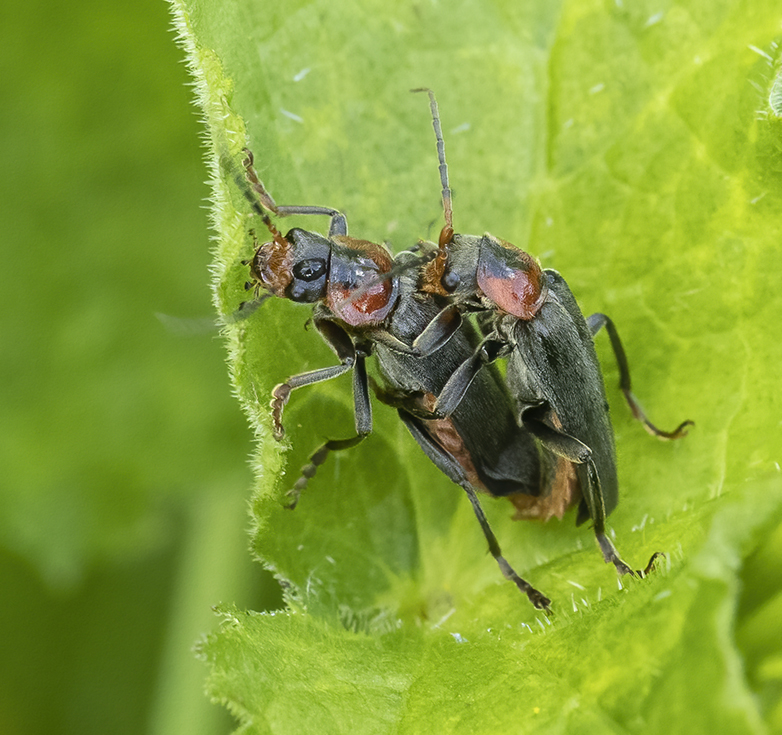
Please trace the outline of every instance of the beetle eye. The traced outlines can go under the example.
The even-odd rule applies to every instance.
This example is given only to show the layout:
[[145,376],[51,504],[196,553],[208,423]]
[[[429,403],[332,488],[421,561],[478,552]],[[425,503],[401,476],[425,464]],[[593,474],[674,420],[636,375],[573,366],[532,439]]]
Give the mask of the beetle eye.
[[458,274],[452,270],[449,270],[444,273],[441,280],[441,284],[446,291],[450,293],[454,292],[460,284],[460,278]]
[[294,265],[292,271],[294,278],[309,282],[315,281],[323,276],[326,270],[326,263],[324,259],[320,258],[303,259]]

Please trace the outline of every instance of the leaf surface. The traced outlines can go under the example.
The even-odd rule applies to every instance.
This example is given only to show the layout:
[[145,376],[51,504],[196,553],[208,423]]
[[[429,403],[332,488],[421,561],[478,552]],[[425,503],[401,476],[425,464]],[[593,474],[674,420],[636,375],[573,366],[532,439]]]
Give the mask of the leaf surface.
[[[599,4],[585,1],[563,3],[464,2],[445,9],[435,5],[313,2],[296,4],[172,2],[216,154],[250,145],[263,182],[279,204],[319,204],[346,212],[352,235],[406,249],[441,227],[437,165],[425,98],[406,90],[429,85],[439,96],[459,232],[491,232],[532,253],[564,274],[586,313],[605,312],[616,321],[630,359],[635,389],[653,420],[666,429],[689,417],[697,423],[689,438],[673,443],[654,442],[634,423],[615,386],[618,374],[604,336],[597,337],[617,433],[621,503],[610,519],[622,555],[637,564],[662,549],[668,562],[648,580],[622,582],[602,563],[589,530],[566,521],[539,525],[513,522],[507,503],[484,502],[508,560],[554,600],[555,618],[543,619],[498,575],[465,497],[430,464],[390,410],[375,406],[375,433],[354,451],[328,458],[292,514],[280,505],[307,457],[325,439],[352,435],[350,380],[346,377],[295,392],[285,414],[286,443],[272,440],[268,404],[271,388],[290,375],[336,362],[315,332],[303,329],[310,311],[275,298],[226,332],[237,394],[258,433],[253,550],[286,584],[288,609],[270,616],[224,607],[225,625],[201,649],[213,666],[209,690],[238,716],[243,732],[366,732],[477,732],[681,731],[760,732],[779,724],[779,636],[771,636],[762,613],[778,604],[778,566],[764,577],[754,571],[779,552],[780,456],[778,233],[782,224],[780,122],[769,101],[778,71],[780,12],[771,2]],[[252,228],[263,232],[234,184],[215,169],[216,302],[222,314],[231,314],[243,299]],[[325,233],[328,223],[300,217],[290,223]]]

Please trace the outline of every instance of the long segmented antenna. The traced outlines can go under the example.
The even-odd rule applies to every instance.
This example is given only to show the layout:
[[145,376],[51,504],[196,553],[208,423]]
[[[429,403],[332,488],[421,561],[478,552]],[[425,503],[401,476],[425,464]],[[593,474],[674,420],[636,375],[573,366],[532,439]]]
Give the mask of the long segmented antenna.
[[248,149],[244,148],[245,159],[241,162],[245,171],[241,171],[236,163],[228,153],[221,154],[220,159],[222,167],[232,175],[237,186],[251,206],[255,214],[260,217],[271,234],[275,242],[284,247],[287,245],[285,240],[270,218],[267,210],[278,215],[277,205],[258,178],[253,166],[253,155]]
[[445,225],[440,235],[439,246],[442,251],[454,235],[453,222],[452,194],[449,184],[448,169],[445,156],[445,146],[443,138],[438,105],[433,91],[428,88],[417,88],[410,91],[414,93],[425,92],[429,96],[433,127],[435,132],[442,190],[442,197]]
[[[347,223],[345,216],[337,210],[329,207],[306,205],[277,205],[258,177],[253,165],[254,161],[253,155],[249,149],[243,148],[246,157],[243,162],[246,173],[246,177],[250,184],[252,189],[258,196],[263,207],[279,217],[294,215],[307,215],[327,216],[330,218],[329,237],[337,235],[348,236]],[[268,217],[264,217],[264,221],[269,228]]]

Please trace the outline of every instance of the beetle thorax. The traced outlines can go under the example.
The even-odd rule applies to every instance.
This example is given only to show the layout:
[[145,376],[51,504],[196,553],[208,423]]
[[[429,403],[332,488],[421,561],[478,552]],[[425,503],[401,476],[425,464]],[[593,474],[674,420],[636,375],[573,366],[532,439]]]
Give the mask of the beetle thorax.
[[544,282],[542,270],[533,257],[511,244],[487,234],[481,238],[480,251],[477,267],[477,286],[485,301],[500,311],[526,321],[534,318],[544,303],[547,290]]
[[338,235],[333,240],[326,304],[335,316],[346,324],[353,327],[374,326],[382,323],[395,307],[398,296],[398,282],[396,278],[382,278],[393,267],[393,261],[387,250],[379,244]]

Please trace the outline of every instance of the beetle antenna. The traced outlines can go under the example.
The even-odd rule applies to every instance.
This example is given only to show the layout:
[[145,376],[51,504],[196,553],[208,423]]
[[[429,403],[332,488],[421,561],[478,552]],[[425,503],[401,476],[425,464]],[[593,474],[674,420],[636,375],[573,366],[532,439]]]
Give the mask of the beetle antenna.
[[253,165],[254,160],[252,154],[248,149],[244,148],[245,157],[243,161],[244,174],[240,169],[232,157],[226,152],[220,154],[220,162],[222,167],[231,174],[237,186],[251,206],[255,214],[260,217],[271,234],[275,242],[284,247],[287,243],[272,221],[267,210],[278,215],[278,207],[259,179]]
[[445,146],[443,138],[438,105],[433,91],[428,88],[417,88],[410,91],[414,93],[425,92],[429,96],[433,127],[435,132],[442,190],[442,199],[445,223],[440,235],[439,242],[440,249],[444,250],[446,246],[451,240],[454,234],[453,223],[452,193],[449,184],[448,169],[445,156]]

